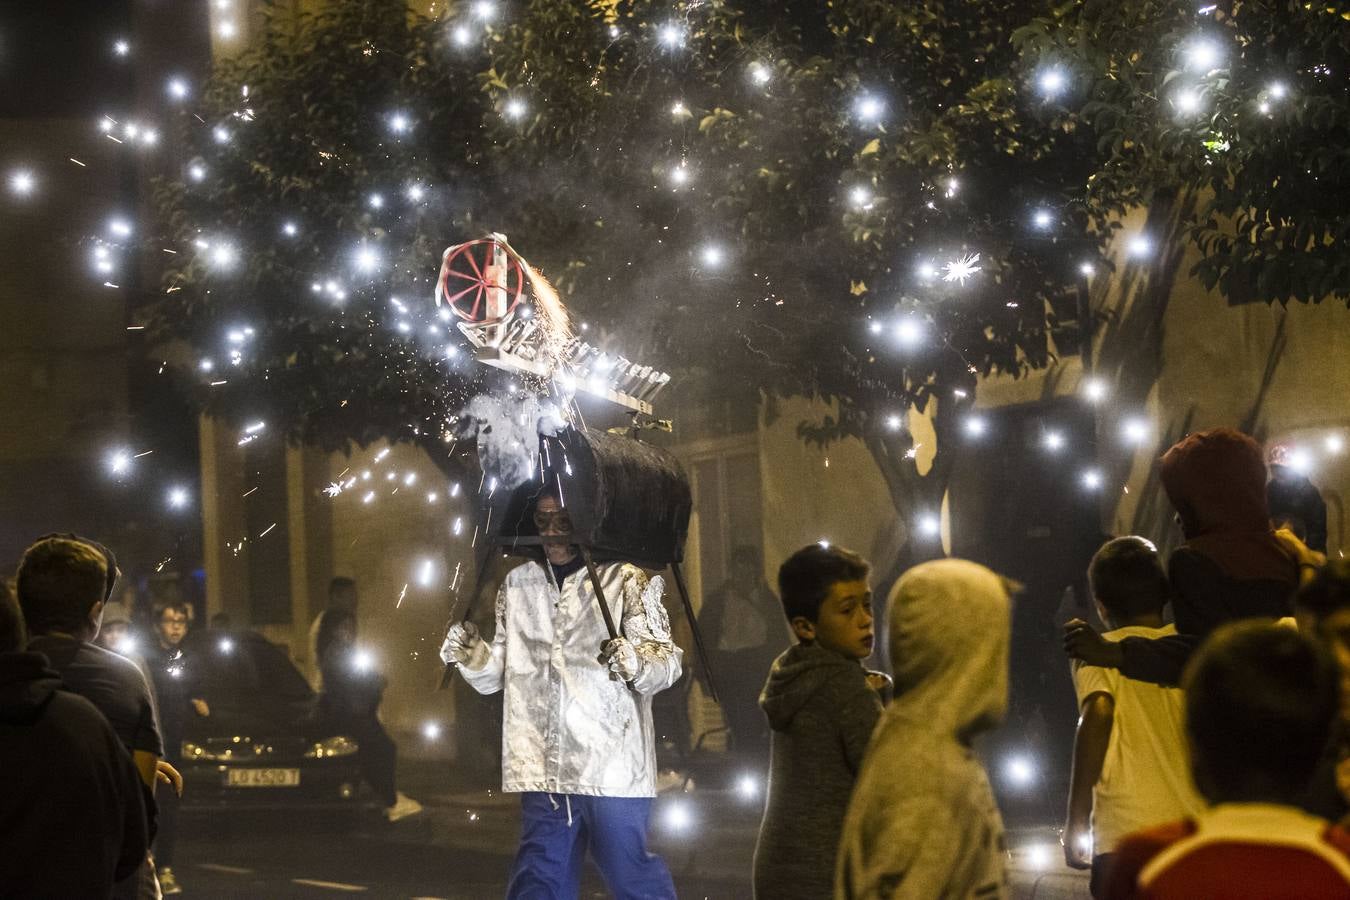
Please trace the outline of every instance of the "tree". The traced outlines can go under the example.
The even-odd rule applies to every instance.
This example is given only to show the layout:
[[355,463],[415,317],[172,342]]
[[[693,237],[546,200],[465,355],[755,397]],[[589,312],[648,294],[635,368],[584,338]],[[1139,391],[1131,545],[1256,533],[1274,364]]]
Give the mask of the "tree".
[[1060,73],[1065,85],[1059,122],[1092,130],[1103,158],[1088,185],[1086,203],[1099,212],[1150,204],[1158,197],[1182,197],[1182,230],[1202,253],[1192,274],[1234,302],[1318,302],[1330,296],[1350,303],[1350,224],[1343,212],[1350,203],[1350,46],[1350,8],[1343,3],[1302,4],[1285,0],[1226,1],[1195,7],[1149,1],[1120,4],[1094,1],[1063,6],[1015,34],[1023,53]]

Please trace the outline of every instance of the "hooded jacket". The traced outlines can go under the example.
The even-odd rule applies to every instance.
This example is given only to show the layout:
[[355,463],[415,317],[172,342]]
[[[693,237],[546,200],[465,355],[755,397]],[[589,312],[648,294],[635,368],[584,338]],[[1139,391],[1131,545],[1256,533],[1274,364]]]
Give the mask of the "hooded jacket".
[[1272,530],[1266,498],[1266,467],[1260,447],[1253,439],[1232,429],[1219,428],[1190,435],[1172,447],[1161,459],[1161,482],[1180,519],[1186,542],[1169,556],[1168,569],[1178,635],[1156,640],[1128,638],[1120,643],[1123,659],[1121,670],[1127,677],[1167,685],[1178,684],[1187,659],[1200,642],[1219,625],[1246,618],[1277,619],[1291,614],[1290,600],[1298,584],[1298,556]]
[[131,758],[105,719],[89,701],[63,690],[60,678],[38,653],[0,653],[0,772],[4,772],[5,786],[0,793],[0,835],[5,836],[0,858],[0,897],[45,898],[109,898],[115,882],[133,873],[146,858],[148,835],[141,780]]
[[850,804],[839,849],[835,897],[844,900],[872,900],[876,898],[991,898],[1008,896],[1004,828],[985,772],[971,745],[976,736],[1001,724],[1007,707],[1010,617],[1009,591],[1000,575],[968,561],[948,559],[924,563],[909,570],[897,583],[889,599],[890,651],[894,661],[895,697],[879,723]]
[[762,900],[831,898],[833,891],[833,874],[843,819],[863,756],[882,708],[878,694],[866,683],[866,673],[860,663],[817,645],[794,645],[774,661],[759,702],[771,726],[771,763],[766,808],[754,856],[754,896]]

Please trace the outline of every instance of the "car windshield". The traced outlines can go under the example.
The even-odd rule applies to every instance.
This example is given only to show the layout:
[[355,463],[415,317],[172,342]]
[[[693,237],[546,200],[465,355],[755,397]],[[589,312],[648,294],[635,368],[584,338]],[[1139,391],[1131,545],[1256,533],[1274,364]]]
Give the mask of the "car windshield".
[[228,707],[256,705],[261,702],[269,706],[291,705],[310,702],[313,698],[313,691],[282,649],[254,632],[232,633],[219,633],[209,632],[197,647],[195,667],[199,672],[203,688],[213,703]]

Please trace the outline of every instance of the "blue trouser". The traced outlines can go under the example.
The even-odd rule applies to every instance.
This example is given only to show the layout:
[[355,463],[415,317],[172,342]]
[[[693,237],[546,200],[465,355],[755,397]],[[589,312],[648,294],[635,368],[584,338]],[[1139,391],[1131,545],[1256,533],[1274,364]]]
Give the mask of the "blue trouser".
[[646,831],[652,803],[651,798],[620,798],[526,792],[522,794],[522,835],[507,893],[508,900],[571,900],[579,895],[583,861],[588,849],[612,895],[619,900],[674,900],[676,894],[671,876],[662,859],[646,850]]

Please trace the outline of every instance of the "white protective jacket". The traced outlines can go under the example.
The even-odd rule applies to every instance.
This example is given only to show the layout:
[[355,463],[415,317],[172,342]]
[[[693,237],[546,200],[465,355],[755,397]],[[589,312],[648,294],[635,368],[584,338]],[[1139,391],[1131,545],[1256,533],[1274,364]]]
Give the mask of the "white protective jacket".
[[630,564],[599,565],[600,583],[617,627],[637,650],[641,670],[631,686],[610,678],[609,669],[600,663],[601,644],[610,638],[584,567],[556,585],[549,567],[532,561],[511,571],[497,593],[495,633],[488,653],[482,644],[459,669],[468,683],[481,694],[505,691],[503,723],[503,791],[530,791],[616,797],[654,797],[657,767],[650,697],[680,679],[682,651],[672,642],[669,620],[661,601],[664,584],[660,576],[649,580],[642,570]]

